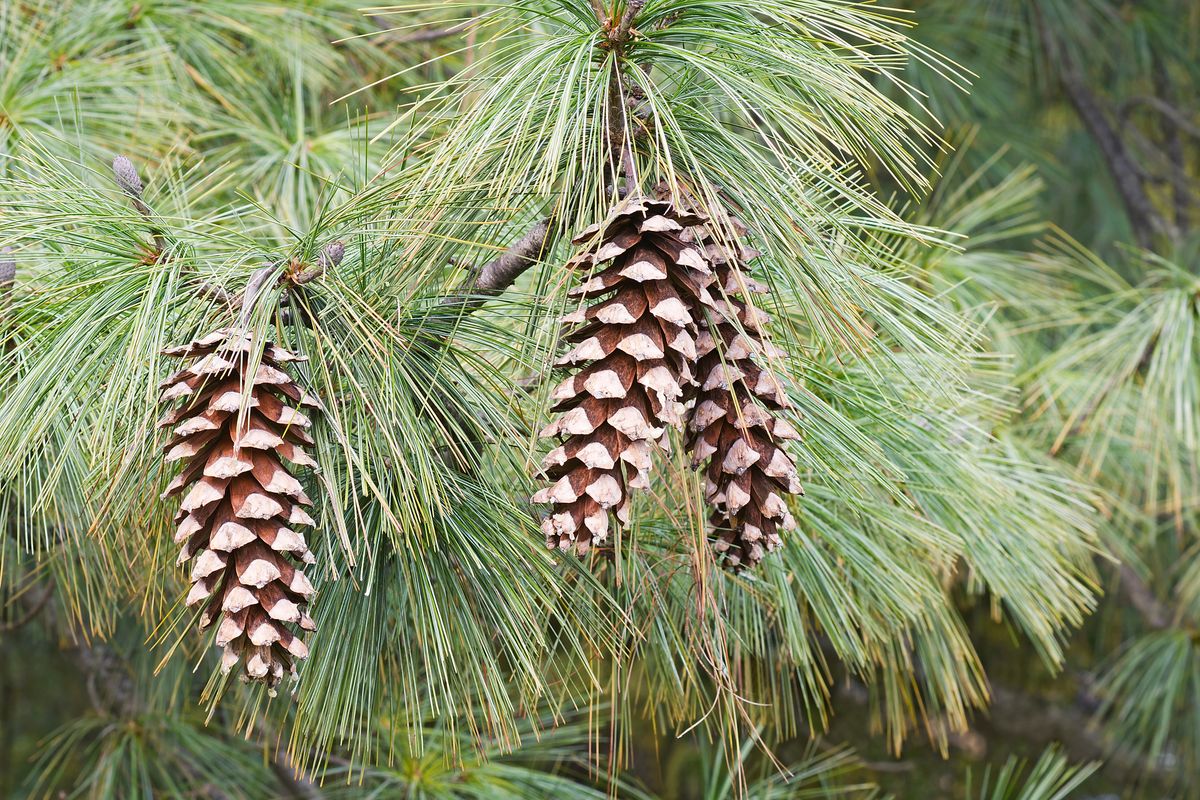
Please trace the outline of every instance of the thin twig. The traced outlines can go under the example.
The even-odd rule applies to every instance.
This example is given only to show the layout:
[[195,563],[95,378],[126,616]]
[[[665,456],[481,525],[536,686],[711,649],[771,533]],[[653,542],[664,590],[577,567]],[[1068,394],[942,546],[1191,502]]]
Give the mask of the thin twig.
[[261,268],[255,271],[248,280],[247,286],[241,297],[241,312],[238,319],[242,325],[246,325],[252,313],[255,303],[260,295],[273,280],[277,281],[279,277],[279,266],[273,264]]
[[[1165,151],[1171,167],[1170,174],[1174,177],[1187,176],[1187,162],[1181,134],[1187,133],[1200,141],[1200,127],[1191,125],[1168,101],[1174,94],[1170,77],[1161,57],[1156,53],[1153,59],[1153,70],[1155,90],[1161,98],[1159,112],[1163,115],[1161,125],[1166,144]],[[1181,235],[1187,232],[1190,226],[1190,209],[1195,199],[1193,184],[1189,180],[1173,185],[1174,220],[1177,232]]]
[[12,247],[4,246],[0,251],[4,258],[0,259],[0,320],[5,316],[12,301],[12,296],[16,273],[16,259],[9,257],[12,252]]
[[8,623],[0,624],[0,633],[10,633],[19,629],[28,624],[39,615],[46,606],[53,595],[54,586],[53,582],[48,582],[39,598],[31,607],[27,608],[24,615],[18,619]]
[[196,293],[200,296],[219,304],[224,305],[232,309],[237,305],[235,296],[222,287],[207,282],[203,282],[196,288]]
[[623,43],[629,40],[631,33],[633,20],[636,16],[643,8],[645,4],[645,0],[628,0],[625,12],[615,30],[615,40]]
[[[143,200],[144,186],[136,168],[128,157],[119,154],[112,162],[112,168],[115,180],[118,185],[130,199],[135,209],[149,223],[154,246],[154,257],[159,259],[167,250],[167,242],[165,234],[155,221],[152,211]],[[222,287],[206,282],[201,282],[196,289],[197,294],[216,303],[232,309],[236,304],[236,298]]]
[[290,277],[289,282],[295,286],[301,286],[311,282],[324,275],[326,271],[340,264],[344,257],[345,251],[345,245],[340,240],[326,244],[318,256],[317,263],[310,268],[301,271]]
[[478,20],[476,16],[450,26],[431,28],[423,28],[403,33],[399,33],[384,15],[370,15],[370,19],[379,27],[389,43],[402,44],[423,43],[435,41],[452,36],[465,31]]
[[632,195],[637,188],[636,161],[633,151],[632,130],[628,117],[624,83],[625,47],[634,35],[633,20],[645,5],[645,0],[628,0],[623,14],[617,24],[611,26],[607,20],[601,19],[602,25],[606,29],[607,47],[614,53],[613,74],[609,82],[606,100],[606,131],[609,148],[609,161],[615,177],[620,172],[625,178],[625,195]]
[[1128,564],[1122,563],[1119,568],[1120,586],[1134,608],[1139,614],[1147,626],[1155,630],[1164,630],[1171,627],[1171,612],[1160,603],[1152,590]]
[[[267,748],[272,770],[289,791],[292,797],[304,800],[318,800],[323,796],[316,785],[301,774],[284,748],[278,745],[279,737],[271,732],[264,723],[258,722],[255,726],[264,746]],[[276,745],[272,746],[271,739],[276,739]]]
[[1101,151],[1124,206],[1136,241],[1143,248],[1151,248],[1154,233],[1170,232],[1170,227],[1151,202],[1133,161],[1124,143],[1105,115],[1099,99],[1086,84],[1071,56],[1055,39],[1040,12],[1034,7],[1034,14],[1042,46],[1048,58],[1060,64],[1060,82],[1065,94]]
[[1131,97],[1124,101],[1119,108],[1118,114],[1121,120],[1122,127],[1128,123],[1134,109],[1143,106],[1147,107],[1155,111],[1181,132],[1200,140],[1200,126],[1187,119],[1183,112],[1162,98],[1154,96],[1139,95]]
[[463,315],[470,314],[481,308],[488,298],[501,294],[509,287],[528,269],[539,260],[549,246],[552,226],[552,218],[545,218],[532,227],[504,253],[481,268],[469,278],[463,288],[453,295],[444,299],[441,304],[443,308],[453,308]]

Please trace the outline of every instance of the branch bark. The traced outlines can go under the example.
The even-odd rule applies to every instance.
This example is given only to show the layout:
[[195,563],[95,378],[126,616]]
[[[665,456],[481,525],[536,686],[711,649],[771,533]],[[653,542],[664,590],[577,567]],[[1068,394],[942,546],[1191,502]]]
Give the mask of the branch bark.
[[531,228],[503,254],[476,271],[468,280],[463,288],[454,295],[444,299],[441,304],[443,308],[456,310],[463,315],[471,314],[483,306],[488,298],[497,296],[505,291],[527,270],[538,261],[549,245],[553,218],[545,218]]
[[987,717],[990,726],[1003,734],[1041,742],[1059,741],[1076,761],[1104,761],[1108,774],[1132,781],[1150,775],[1160,778],[1165,776],[1160,765],[1130,757],[1105,740],[1090,715],[1073,704],[1051,702],[1047,699],[993,684],[990,688],[992,702]]
[[[1155,96],[1138,95],[1129,98],[1119,107],[1119,115],[1123,122],[1127,121],[1134,109],[1140,106],[1145,106],[1155,111],[1181,132],[1185,133],[1194,138],[1200,139],[1200,126],[1189,121],[1179,109],[1162,98]],[[1161,85],[1156,91],[1163,91]]]
[[1136,241],[1143,248],[1151,248],[1156,233],[1167,233],[1171,228],[1151,202],[1138,170],[1122,140],[1106,116],[1099,99],[1087,85],[1071,56],[1055,39],[1041,14],[1035,11],[1036,23],[1042,46],[1048,59],[1060,64],[1059,80],[1065,95],[1101,151],[1125,209]]
[[[155,260],[160,257],[167,251],[167,240],[164,232],[154,219],[152,211],[143,200],[144,185],[136,168],[128,157],[119,154],[112,162],[112,169],[115,181],[129,198],[136,211],[148,222],[153,243]],[[231,309],[236,305],[236,298],[219,285],[202,282],[196,290],[199,295],[215,303],[222,304]]]
[[632,147],[632,129],[628,121],[624,68],[624,48],[634,35],[633,20],[645,5],[645,0],[627,0],[624,11],[619,19],[614,20],[607,18],[600,4],[595,4],[597,17],[605,34],[606,40],[601,46],[611,51],[613,55],[613,73],[609,81],[605,107],[606,138],[609,149],[609,163],[615,187],[621,174],[625,177],[625,195],[633,194],[637,186],[636,163]]
[[[1166,145],[1165,150],[1172,169],[1171,175],[1178,177],[1187,175],[1186,160],[1181,133],[1185,132],[1200,140],[1200,128],[1191,125],[1168,101],[1173,95],[1170,77],[1162,59],[1156,55],[1153,62],[1155,92],[1163,99],[1151,98],[1159,102],[1154,105],[1162,116],[1161,126]],[[1180,182],[1173,186],[1174,223],[1180,235],[1189,229],[1190,208],[1193,200],[1191,182]]]
[[1155,630],[1163,630],[1171,627],[1172,613],[1160,603],[1152,590],[1128,564],[1122,563],[1118,571],[1121,588],[1132,605],[1142,618],[1146,625]]
[[54,592],[54,585],[52,581],[44,586],[40,597],[25,608],[22,616],[14,621],[0,624],[0,634],[13,632],[22,628],[38,616],[46,607]]

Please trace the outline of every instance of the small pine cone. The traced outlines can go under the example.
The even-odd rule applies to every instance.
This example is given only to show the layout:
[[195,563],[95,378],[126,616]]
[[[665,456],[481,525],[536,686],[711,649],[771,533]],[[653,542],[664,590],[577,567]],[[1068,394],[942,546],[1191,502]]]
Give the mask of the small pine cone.
[[684,213],[667,201],[633,198],[622,203],[605,224],[590,227],[573,240],[575,245],[591,245],[567,265],[589,274],[570,294],[588,304],[563,318],[573,348],[555,364],[575,372],[552,392],[558,418],[540,434],[545,437],[560,437],[563,443],[547,455],[542,467],[553,484],[534,495],[533,502],[554,505],[543,523],[548,546],[582,553],[607,539],[610,511],[622,526],[628,523],[628,489],[647,489],[653,447],[664,447],[667,426],[682,427],[684,408],[681,402],[693,380],[696,332],[702,306],[714,305],[708,289],[714,277],[701,249],[681,238],[688,227],[705,221],[701,215]]
[[707,464],[705,494],[714,511],[710,517],[716,550],[723,554],[726,565],[735,569],[756,564],[781,544],[779,529],[790,529],[796,525],[784,498],[788,494],[802,494],[795,464],[783,447],[786,440],[799,438],[793,427],[775,413],[790,405],[780,383],[762,361],[782,354],[765,337],[769,317],[742,298],[767,292],[766,286],[749,277],[747,263],[761,254],[740,244],[747,230],[738,219],[728,216],[721,227],[701,225],[688,229],[684,238],[703,246],[716,276],[716,309],[703,323],[697,339],[697,396],[688,421],[690,450],[695,468]]
[[[286,670],[295,675],[294,660],[307,656],[307,647],[285,622],[310,632],[316,628],[305,608],[315,589],[293,559],[307,565],[315,560],[297,526],[315,524],[303,507],[312,502],[281,461],[315,469],[317,463],[301,448],[314,442],[306,431],[312,424],[298,406],[321,408],[284,370],[285,364],[305,360],[270,342],[264,343],[261,361],[251,377],[249,367],[255,348],[253,334],[238,328],[224,328],[187,344],[166,349],[163,354],[191,359],[191,364],[162,383],[161,402],[183,401],[160,420],[159,428],[173,427],[173,436],[165,448],[167,463],[183,462],[183,468],[163,496],[183,495],[175,540],[182,547],[178,564],[193,560],[187,607],[208,601],[199,621],[202,630],[220,619],[215,644],[223,648],[222,669],[227,672],[243,659],[246,679],[265,682],[273,691]],[[243,419],[240,413],[244,403],[249,408]]]

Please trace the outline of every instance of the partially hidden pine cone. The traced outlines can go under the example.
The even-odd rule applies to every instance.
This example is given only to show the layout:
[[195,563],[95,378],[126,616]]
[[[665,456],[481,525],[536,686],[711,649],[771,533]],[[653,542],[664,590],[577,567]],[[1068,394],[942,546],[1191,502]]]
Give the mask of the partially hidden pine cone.
[[223,648],[222,669],[227,672],[242,660],[246,679],[264,682],[273,690],[286,671],[295,675],[295,660],[307,657],[307,647],[289,625],[309,632],[316,628],[305,607],[315,591],[299,565],[314,563],[314,557],[297,527],[315,524],[304,508],[312,502],[283,462],[315,469],[316,463],[302,448],[314,443],[307,431],[312,422],[299,408],[321,406],[286,373],[286,364],[306,360],[268,341],[261,344],[261,360],[250,371],[258,347],[253,332],[230,326],[163,353],[193,361],[162,384],[161,402],[183,401],[163,417],[158,426],[174,428],[166,449],[166,462],[184,465],[163,496],[182,495],[175,541],[181,545],[179,564],[192,561],[187,607],[208,601],[200,617],[201,630],[219,621],[215,643]]
[[697,342],[699,392],[688,419],[689,445],[695,467],[705,467],[705,496],[713,510],[710,516],[714,546],[731,569],[753,566],[782,544],[779,532],[796,526],[785,499],[790,494],[803,494],[794,462],[784,448],[786,441],[799,438],[794,428],[778,414],[790,404],[777,377],[766,367],[766,360],[783,354],[765,336],[769,317],[747,300],[750,296],[767,293],[767,287],[749,276],[748,262],[761,254],[741,243],[748,230],[736,217],[723,216],[716,222],[690,227],[683,238],[702,247],[716,275],[715,309],[702,323]]
[[586,275],[569,293],[583,304],[562,320],[568,329],[565,339],[575,346],[554,365],[574,372],[552,392],[558,418],[540,433],[545,437],[560,437],[562,444],[547,455],[542,467],[553,484],[534,495],[533,502],[553,504],[542,525],[549,548],[572,549],[581,555],[608,538],[610,512],[621,526],[628,523],[629,489],[647,489],[653,447],[664,446],[667,426],[682,427],[683,400],[693,379],[697,326],[704,306],[711,306],[712,270],[700,247],[682,238],[687,229],[704,221],[701,215],[683,211],[670,202],[634,196],[621,203],[605,223],[583,230],[572,243],[588,246],[567,265]]

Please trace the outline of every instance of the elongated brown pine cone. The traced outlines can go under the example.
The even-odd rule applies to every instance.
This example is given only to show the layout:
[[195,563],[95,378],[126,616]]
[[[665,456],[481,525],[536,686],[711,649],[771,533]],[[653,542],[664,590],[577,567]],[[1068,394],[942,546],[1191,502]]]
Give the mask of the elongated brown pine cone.
[[766,287],[749,276],[747,263],[761,254],[741,243],[747,231],[738,219],[726,216],[720,228],[711,223],[690,228],[683,237],[703,247],[716,275],[715,310],[702,322],[697,341],[697,370],[698,394],[688,420],[689,446],[695,467],[706,466],[706,499],[713,509],[710,519],[715,550],[723,554],[726,565],[734,569],[753,565],[782,544],[779,530],[796,526],[785,499],[788,494],[803,494],[795,464],[784,448],[785,441],[799,438],[793,426],[776,414],[790,405],[778,379],[764,365],[766,359],[781,355],[765,336],[769,317],[744,298],[768,292]]
[[199,622],[202,630],[221,620],[214,641],[223,648],[222,669],[227,672],[244,659],[244,676],[274,688],[286,671],[295,674],[294,660],[307,656],[307,647],[288,625],[312,632],[316,628],[305,608],[315,589],[296,563],[312,564],[314,557],[296,526],[315,524],[303,507],[312,504],[298,480],[283,466],[283,461],[315,469],[316,463],[301,447],[314,443],[307,431],[312,422],[298,408],[321,406],[283,370],[286,364],[305,360],[270,342],[264,343],[260,363],[249,373],[256,345],[252,334],[240,328],[224,328],[187,344],[166,349],[163,354],[191,359],[191,364],[162,383],[161,402],[183,401],[160,420],[159,427],[173,427],[173,435],[166,447],[166,462],[182,462],[183,467],[163,496],[183,495],[175,540],[182,547],[178,563],[192,561],[191,588],[185,602],[189,607],[208,600]]
[[588,304],[563,318],[569,329],[566,340],[576,345],[555,364],[575,371],[552,392],[559,417],[540,434],[546,437],[561,437],[563,443],[546,456],[542,467],[553,484],[533,496],[535,502],[553,504],[542,526],[549,546],[582,554],[608,537],[610,511],[621,525],[628,524],[629,489],[647,488],[653,447],[664,446],[667,426],[682,427],[684,409],[681,402],[694,374],[695,337],[702,306],[713,305],[708,289],[714,277],[701,249],[681,238],[687,228],[705,221],[700,215],[681,212],[669,202],[638,197],[624,201],[603,225],[592,226],[573,240],[576,245],[590,245],[567,265],[589,274],[570,294]]

